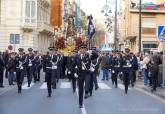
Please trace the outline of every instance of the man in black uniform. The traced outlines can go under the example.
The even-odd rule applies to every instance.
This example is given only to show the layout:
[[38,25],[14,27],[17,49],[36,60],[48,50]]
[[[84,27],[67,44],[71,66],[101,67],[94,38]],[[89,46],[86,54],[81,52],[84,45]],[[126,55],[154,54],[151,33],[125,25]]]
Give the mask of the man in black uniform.
[[117,79],[120,66],[120,59],[118,53],[119,52],[114,52],[113,54],[111,68],[111,74],[112,84],[113,86],[115,82],[115,84],[116,89],[118,85],[117,84]]
[[29,54],[28,52],[27,59],[27,64],[28,62],[27,69],[27,77],[28,83],[28,87],[30,87],[30,83],[31,84],[34,73],[34,55],[32,51],[34,50],[32,48],[28,48]]
[[125,50],[125,54],[123,56],[123,80],[125,88],[125,92],[127,95],[128,89],[128,85],[129,87],[131,76],[130,78],[132,71],[132,66],[131,61],[132,61],[131,57],[129,53],[130,53],[130,49],[126,48]]
[[0,87],[3,88],[4,87],[3,84],[3,73],[5,65],[2,54],[0,51]]
[[37,58],[35,63],[36,69],[36,81],[40,81],[40,70],[41,72],[43,58],[42,58],[41,54],[40,54],[36,51],[33,52],[36,53],[37,53]]
[[89,53],[86,52],[87,47],[86,45],[82,45],[80,50],[80,54],[77,60],[78,72],[78,79],[79,95],[79,104],[80,108],[82,108],[83,102],[84,85],[85,82],[85,98],[88,98],[89,97],[90,85],[90,63],[91,65],[90,60]]
[[77,78],[76,75],[78,72],[77,71],[78,69],[76,61],[77,61],[77,56],[78,58],[77,54],[77,50],[76,49],[72,51],[72,55],[68,58],[68,73],[71,77],[73,92],[74,93],[75,93],[76,87],[76,82]]
[[46,79],[47,83],[48,95],[47,97],[51,97],[52,89],[51,90],[52,80],[52,63],[53,53],[54,47],[49,47],[48,50],[49,48],[49,53],[50,54],[46,55],[45,59],[46,67]]
[[58,57],[57,51],[55,48],[54,51],[51,56],[52,70],[52,88],[55,89],[56,89],[57,73],[58,65],[58,64],[60,60],[59,55]]
[[97,90],[99,88],[97,80],[98,73],[99,71],[98,72],[99,68],[99,62],[100,64],[98,54],[96,51],[96,47],[93,47],[91,48],[92,52],[90,58],[91,59],[90,72],[90,96],[92,96],[93,87],[95,84],[95,90]]
[[19,50],[19,53],[17,57],[16,58],[16,73],[17,83],[18,89],[18,93],[21,93],[23,80],[24,80],[25,65],[27,63],[27,59],[25,55],[23,53],[24,49],[22,48],[17,49]]

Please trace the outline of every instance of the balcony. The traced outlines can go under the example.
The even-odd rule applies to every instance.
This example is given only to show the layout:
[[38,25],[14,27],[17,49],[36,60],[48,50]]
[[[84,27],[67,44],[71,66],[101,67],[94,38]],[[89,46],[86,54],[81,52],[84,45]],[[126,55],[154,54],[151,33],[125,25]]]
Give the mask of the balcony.
[[[142,6],[142,13],[150,13],[161,14],[165,14],[165,4],[155,4],[149,3],[151,4],[145,3],[146,4],[142,4],[141,8]],[[135,3],[132,3],[131,2],[129,11],[133,13],[139,13],[139,6],[140,8],[139,4]]]
[[37,31],[41,33],[45,33],[51,35],[55,34],[54,33],[54,29],[53,26],[50,25],[43,22],[39,22],[37,25]]

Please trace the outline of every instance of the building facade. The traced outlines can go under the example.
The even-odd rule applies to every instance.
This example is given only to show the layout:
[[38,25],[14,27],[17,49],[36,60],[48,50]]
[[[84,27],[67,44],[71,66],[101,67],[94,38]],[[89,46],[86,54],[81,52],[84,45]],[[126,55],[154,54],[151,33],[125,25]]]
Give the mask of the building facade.
[[25,49],[26,52],[29,47],[30,47],[36,50],[44,52],[48,50],[46,49],[51,45],[51,41],[53,37],[54,31],[52,26],[50,26],[50,5],[49,0],[0,0],[0,27],[0,39],[1,37],[0,44],[0,50],[4,51],[8,46],[8,45],[12,45],[13,47],[13,51],[17,51],[18,48],[21,47]]
[[[157,29],[159,25],[165,25],[165,20],[164,22],[165,14],[165,9],[163,8],[159,8],[158,6],[159,3],[160,5],[161,1],[160,0],[157,2],[158,4],[153,4],[148,6],[144,2],[142,5],[142,27],[141,32],[142,30],[141,47],[142,51],[144,52],[152,50],[162,51],[162,44],[157,37]],[[137,2],[133,2],[130,0],[122,0],[122,5],[123,3],[121,10],[121,23],[122,23],[120,27],[121,27],[120,31],[121,35],[121,38],[125,40],[122,41],[124,41],[123,43],[125,47],[129,47],[133,52],[138,52],[139,46],[139,1]],[[153,10],[152,8],[153,6]]]

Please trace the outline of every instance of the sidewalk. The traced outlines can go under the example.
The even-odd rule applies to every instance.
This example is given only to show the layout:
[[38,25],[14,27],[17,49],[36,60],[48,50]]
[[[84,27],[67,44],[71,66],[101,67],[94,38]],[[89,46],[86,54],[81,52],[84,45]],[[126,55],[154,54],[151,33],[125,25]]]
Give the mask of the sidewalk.
[[147,86],[144,86],[143,80],[142,79],[138,79],[140,80],[137,80],[136,85],[136,87],[150,93],[162,98],[165,99],[165,87],[157,87],[157,90],[153,92],[151,92],[151,87]]

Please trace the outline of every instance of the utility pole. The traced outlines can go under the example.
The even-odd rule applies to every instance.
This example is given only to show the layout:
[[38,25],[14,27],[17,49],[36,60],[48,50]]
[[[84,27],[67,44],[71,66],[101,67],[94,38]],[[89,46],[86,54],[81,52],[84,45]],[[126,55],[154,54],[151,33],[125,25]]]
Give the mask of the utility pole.
[[139,0],[139,53],[141,53],[141,35],[142,31],[141,30],[142,26],[141,22],[142,22],[141,16],[142,18],[142,0]]
[[115,50],[117,50],[117,45],[118,41],[117,36],[117,7],[118,3],[117,5],[117,0],[116,0],[115,7],[115,21],[114,34],[114,40]]

